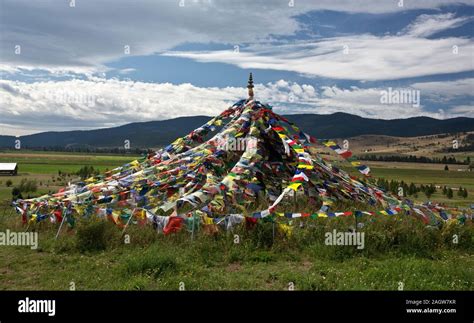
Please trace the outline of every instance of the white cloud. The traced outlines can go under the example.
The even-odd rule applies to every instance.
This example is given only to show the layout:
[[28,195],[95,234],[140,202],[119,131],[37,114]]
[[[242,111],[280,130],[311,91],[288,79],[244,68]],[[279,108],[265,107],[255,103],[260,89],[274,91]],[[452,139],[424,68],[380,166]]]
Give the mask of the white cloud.
[[420,106],[416,108],[416,104],[411,103],[401,104],[381,104],[381,99],[382,91],[388,91],[389,87],[367,88],[367,89],[352,87],[349,89],[342,89],[336,86],[330,87],[322,87],[322,93],[317,102],[318,106],[324,107],[325,113],[331,113],[341,111],[362,116],[384,119],[390,119],[414,117],[419,116],[427,116],[440,119],[452,118],[461,116],[466,117],[472,117],[474,112],[474,103],[471,105],[463,105],[451,108],[439,109],[436,111],[426,109],[434,103],[447,103],[451,104],[457,98],[469,99],[474,97],[474,93],[473,89],[474,79],[470,78],[452,81],[436,82],[415,83],[405,87],[393,87],[391,91],[420,91]]
[[425,94],[429,95],[446,96],[452,97],[459,96],[474,96],[474,78],[466,78],[453,81],[444,81],[416,83],[412,84],[412,88],[413,87],[420,90]]
[[[245,47],[237,53],[230,51],[175,51],[164,53],[164,55],[189,58],[201,62],[215,62],[233,64],[242,68],[282,70],[296,72],[307,76],[354,80],[391,80],[405,78],[470,71],[474,69],[472,62],[472,56],[474,52],[474,43],[473,39],[452,37],[439,39],[428,39],[423,37],[448,28],[452,28],[466,22],[468,18],[455,18],[453,14],[442,15],[422,15],[403,32],[396,35],[382,36],[377,36],[366,34],[336,37],[319,40],[280,45],[271,44]],[[458,50],[454,51],[455,45]]]
[[[217,2],[211,1],[184,1],[184,7],[179,6],[179,1],[131,1],[125,0],[103,1],[77,1],[74,9],[68,6],[69,1],[46,0],[42,1],[2,0],[0,15],[0,27],[2,31],[2,41],[0,45],[0,54],[6,72],[21,65],[24,69],[63,70],[83,72],[100,71],[106,70],[103,64],[126,56],[147,55],[166,50],[187,42],[202,43],[214,42],[229,44],[230,48],[242,42],[254,42],[267,37],[271,34],[289,35],[298,29],[298,23],[291,17],[308,9],[307,5],[298,5],[294,8],[290,8],[284,3],[270,5],[266,2],[242,1]],[[15,55],[14,50],[17,45],[21,46],[21,54]],[[130,54],[125,53],[125,46],[129,46]],[[274,24],[275,19],[280,23]]]
[[190,115],[212,115],[217,114],[227,107],[226,100],[233,100],[244,94],[244,90],[236,88],[199,88],[189,84],[174,85],[167,83],[158,84],[138,82],[98,79],[90,80],[76,80],[53,82],[44,82],[26,83],[15,81],[0,81],[0,110],[2,117],[1,122],[17,130],[9,133],[29,133],[47,130],[87,129],[115,126],[131,122],[140,121],[158,120]]
[[[111,127],[134,122],[168,119],[182,116],[205,115],[212,116],[218,114],[234,102],[246,97],[246,89],[235,87],[197,87],[191,84],[149,83],[108,79],[92,78],[88,80],[51,81],[28,83],[4,80],[0,82],[0,134],[21,135],[44,131],[55,131]],[[341,111],[366,117],[387,119],[412,117],[422,115],[440,118],[463,115],[468,116],[472,115],[471,107],[467,105],[459,107],[451,112],[430,112],[425,110],[422,103],[418,108],[410,104],[397,104],[385,105],[380,103],[381,93],[386,88],[375,88],[363,89],[355,87],[345,89],[335,86],[316,89],[311,85],[280,80],[276,82],[255,85],[256,99],[272,105],[277,113],[310,113],[327,114]],[[446,83],[447,88],[454,88],[454,84]],[[435,89],[432,81],[431,88]]]
[[[20,67],[24,69],[41,69],[49,71],[64,71],[90,74],[106,70],[103,64],[125,57],[124,46],[130,46],[130,55],[148,55],[168,50],[185,42],[202,43],[213,42],[227,44],[231,50],[235,44],[254,43],[267,39],[273,35],[292,35],[301,27],[294,17],[312,10],[330,10],[348,12],[384,13],[423,8],[437,8],[443,4],[466,3],[471,1],[432,0],[404,1],[404,6],[398,6],[399,0],[331,1],[296,0],[293,7],[289,6],[289,0],[274,1],[258,0],[221,1],[201,0],[184,0],[184,6],[180,8],[178,0],[159,1],[143,0],[131,1],[125,0],[103,1],[77,1],[74,8],[69,7],[69,1],[45,0],[40,1],[22,0],[1,0],[0,27],[2,31],[2,40],[0,44],[1,70],[8,72],[14,72]],[[21,46],[21,55],[16,55],[14,51],[17,45]],[[344,61],[333,68],[345,67]],[[331,47],[331,42],[322,48],[327,49]],[[267,63],[261,63],[260,67],[266,67]],[[274,62],[273,67],[282,63]]]
[[425,14],[418,16],[416,20],[405,29],[404,32],[410,35],[418,37],[426,37],[437,33],[444,30],[458,27],[463,24],[472,19],[468,17],[461,17],[455,18],[454,13],[447,13],[445,14],[433,15],[429,15]]
[[450,110],[450,114],[454,117],[460,117],[458,116],[465,117],[469,117],[474,118],[474,102],[473,105],[463,105],[454,107]]
[[355,87],[348,89],[342,89],[336,86],[332,87],[323,87],[322,97],[318,100],[318,105],[323,107],[324,113],[344,112],[370,118],[387,119],[408,118],[423,115],[438,118],[442,117],[441,115],[424,110],[423,104],[415,107],[413,103],[399,104],[381,104],[382,91],[387,91],[387,88],[375,88],[363,89]]

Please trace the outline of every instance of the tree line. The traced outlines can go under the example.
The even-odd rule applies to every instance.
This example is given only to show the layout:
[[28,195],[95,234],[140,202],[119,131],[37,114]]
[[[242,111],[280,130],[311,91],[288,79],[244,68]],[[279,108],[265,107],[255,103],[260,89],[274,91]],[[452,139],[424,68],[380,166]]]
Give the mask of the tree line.
[[431,158],[423,156],[405,155],[378,155],[370,154],[368,155],[363,155],[357,158],[363,160],[372,161],[395,162],[400,162],[423,163],[428,163],[451,164],[468,165],[472,162],[469,156],[462,160],[458,160],[452,156],[440,158],[435,157]]
[[[377,181],[377,185],[382,188],[396,195],[401,195],[404,197],[412,196],[418,199],[418,193],[424,193],[428,199],[429,198],[438,191],[435,185],[431,184],[423,185],[425,184],[417,185],[413,183],[408,184],[403,181],[390,180],[389,181],[380,177]],[[444,186],[442,190],[442,194],[451,199],[454,195],[453,189],[449,187]],[[466,188],[459,187],[457,194],[458,197],[467,198],[468,196],[468,192]]]
[[89,146],[85,147],[84,146],[80,147],[81,146],[72,147],[56,146],[40,147],[36,147],[22,146],[22,149],[30,149],[35,151],[60,152],[88,153],[100,153],[121,154],[119,155],[128,154],[142,154],[147,153],[150,149],[140,148],[132,148],[126,149],[122,147],[93,147]]
[[390,181],[380,177],[377,181],[377,185],[382,188],[396,195],[403,195],[404,197],[411,196],[418,197],[418,193],[422,192],[429,198],[437,191],[435,186],[432,184],[427,185],[421,184],[423,185],[418,186],[413,183],[408,184],[403,181],[390,180]]

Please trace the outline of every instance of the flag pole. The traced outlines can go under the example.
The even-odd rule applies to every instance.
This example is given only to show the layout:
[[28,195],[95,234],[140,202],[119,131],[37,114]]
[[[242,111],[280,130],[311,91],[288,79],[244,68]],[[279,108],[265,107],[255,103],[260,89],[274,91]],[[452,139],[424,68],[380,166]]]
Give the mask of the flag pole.
[[272,224],[272,228],[273,242],[274,244],[275,236],[275,219],[273,219]]
[[55,237],[55,239],[56,241],[58,237],[63,225],[65,220],[67,216],[67,212],[64,212],[65,207],[64,209],[63,207],[63,211],[64,215],[61,222],[60,226]]
[[192,225],[191,238],[192,242],[194,239],[194,228],[195,224],[194,220],[195,222],[194,213],[192,216]]
[[122,231],[122,236],[124,235],[125,231],[127,228],[131,220],[136,209],[135,207],[132,211],[132,212],[129,219],[128,220],[123,230]]

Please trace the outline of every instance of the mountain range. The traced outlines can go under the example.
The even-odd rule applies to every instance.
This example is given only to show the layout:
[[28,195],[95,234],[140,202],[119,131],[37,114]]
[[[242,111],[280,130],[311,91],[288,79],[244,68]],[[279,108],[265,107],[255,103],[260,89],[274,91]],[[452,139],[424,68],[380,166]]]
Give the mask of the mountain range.
[[[141,122],[132,123],[116,127],[102,129],[55,132],[44,132],[20,137],[22,148],[44,148],[59,147],[63,148],[79,146],[100,148],[111,147],[123,147],[125,140],[129,140],[132,147],[147,148],[154,148],[166,145],[210,120],[210,117],[202,116],[192,116],[159,121]],[[382,135],[402,137],[409,137],[458,132],[474,131],[474,118],[461,117],[441,120],[427,117],[416,117],[404,119],[385,120],[365,118],[345,113],[340,112],[328,115],[308,114],[301,114],[285,115],[286,118],[293,122],[304,131],[318,138],[348,138],[361,135]],[[0,136],[0,148],[14,148],[15,136]]]

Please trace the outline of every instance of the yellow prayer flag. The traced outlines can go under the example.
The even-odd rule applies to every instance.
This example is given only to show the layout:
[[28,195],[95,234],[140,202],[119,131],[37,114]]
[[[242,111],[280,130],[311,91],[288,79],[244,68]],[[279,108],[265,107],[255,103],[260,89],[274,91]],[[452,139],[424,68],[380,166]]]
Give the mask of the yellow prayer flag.
[[115,224],[119,223],[119,213],[117,211],[113,211],[112,214],[112,216],[114,223],[117,223]]
[[214,223],[212,218],[211,218],[206,215],[203,217],[203,220],[204,224],[212,224]]
[[37,218],[37,214],[33,214],[30,220],[29,221],[30,224],[36,222]]
[[287,186],[295,191],[298,191],[296,190],[300,187],[298,186],[301,186],[301,183],[300,183],[294,182],[296,183],[289,184],[291,185]]

